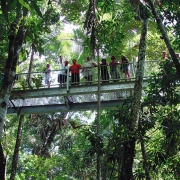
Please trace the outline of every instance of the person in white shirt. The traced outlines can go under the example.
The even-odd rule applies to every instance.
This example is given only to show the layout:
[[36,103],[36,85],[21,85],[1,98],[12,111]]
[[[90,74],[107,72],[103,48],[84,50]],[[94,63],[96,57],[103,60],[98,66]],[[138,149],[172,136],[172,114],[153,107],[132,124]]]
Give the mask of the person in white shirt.
[[49,64],[47,64],[45,70],[44,68],[45,78],[45,84],[49,85],[48,86],[49,89],[50,87],[51,80],[52,74],[51,76],[52,71]]
[[82,70],[84,77],[86,80],[86,85],[91,84],[92,84],[93,71],[93,67],[97,67],[97,64],[91,60],[90,61],[90,57],[88,55],[87,60],[84,64]]
[[65,84],[67,81],[67,72],[69,67],[68,64],[69,63],[66,59],[66,62],[65,60],[63,64],[62,60],[62,56],[61,55],[59,60],[60,64],[60,72],[58,76],[58,81],[60,84],[60,86],[66,85]]

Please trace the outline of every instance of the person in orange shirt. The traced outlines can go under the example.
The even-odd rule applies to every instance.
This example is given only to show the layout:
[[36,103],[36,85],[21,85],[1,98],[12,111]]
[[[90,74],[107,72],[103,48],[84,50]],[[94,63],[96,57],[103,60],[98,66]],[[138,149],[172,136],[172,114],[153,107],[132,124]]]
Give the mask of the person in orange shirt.
[[79,85],[80,83],[80,69],[82,69],[82,66],[79,64],[77,64],[75,59],[72,60],[73,64],[74,65],[70,66],[71,76],[71,84],[74,85]]

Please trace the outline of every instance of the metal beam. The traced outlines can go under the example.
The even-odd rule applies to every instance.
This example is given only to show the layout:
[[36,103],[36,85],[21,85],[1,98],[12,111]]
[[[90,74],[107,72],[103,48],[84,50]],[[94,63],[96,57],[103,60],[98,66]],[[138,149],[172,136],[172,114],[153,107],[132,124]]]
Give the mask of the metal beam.
[[[11,92],[10,100],[20,99],[37,98],[45,97],[64,96],[78,95],[85,94],[97,94],[98,90],[98,88],[97,84],[92,84],[94,85],[88,85],[70,86],[69,89],[68,93],[66,87],[42,88],[44,89],[23,90],[15,91],[15,90]],[[100,90],[102,93],[127,91],[133,90],[134,88],[135,81],[125,81],[127,82],[112,83],[106,84],[102,84],[100,88],[101,88]],[[143,87],[144,89],[147,85],[147,82],[143,82]]]
[[[20,114],[42,114],[47,113],[64,112],[82,111],[93,110],[97,110],[97,102],[87,102],[83,103],[72,103],[67,106],[66,104],[60,104],[48,105],[30,106],[25,106],[17,108],[10,108],[7,110],[7,114],[15,114],[13,113]],[[126,100],[113,100],[109,101],[102,101],[101,104],[101,109],[109,109],[114,108],[119,105],[123,105],[121,104]]]

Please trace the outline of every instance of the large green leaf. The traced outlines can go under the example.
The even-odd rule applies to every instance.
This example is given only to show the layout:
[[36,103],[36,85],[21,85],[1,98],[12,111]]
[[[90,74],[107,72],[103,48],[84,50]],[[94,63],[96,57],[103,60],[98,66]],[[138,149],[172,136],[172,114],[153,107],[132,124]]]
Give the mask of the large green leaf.
[[42,18],[43,18],[42,14],[39,8],[35,2],[33,1],[32,0],[32,4],[37,14]]
[[30,11],[31,11],[31,9],[28,3],[27,3],[23,0],[18,0],[20,4],[26,8]]

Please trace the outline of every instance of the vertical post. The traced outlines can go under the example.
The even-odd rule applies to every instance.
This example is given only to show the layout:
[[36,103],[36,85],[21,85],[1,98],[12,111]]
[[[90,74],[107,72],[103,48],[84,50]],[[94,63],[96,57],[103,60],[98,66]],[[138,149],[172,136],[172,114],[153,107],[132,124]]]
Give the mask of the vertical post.
[[98,119],[97,124],[97,134],[101,133],[100,132],[100,113],[101,99],[100,83],[100,68],[99,53],[99,47],[97,47],[97,53],[98,67],[98,99],[97,114],[97,121]]
[[69,87],[70,81],[69,83],[69,78],[70,72],[68,67],[67,69],[67,78],[66,82],[67,90],[67,94],[69,91]]
[[[100,68],[99,53],[99,46],[97,46],[97,52],[98,68],[98,97],[97,112],[97,136],[101,135],[100,134],[100,112],[101,102],[101,98],[100,83]],[[100,180],[101,178],[101,156],[98,151],[97,156],[97,180]]]
[[133,77],[135,80],[136,68],[137,64],[134,60],[134,58],[132,64],[133,73]]

